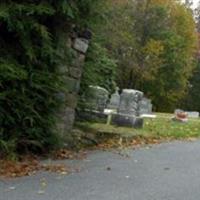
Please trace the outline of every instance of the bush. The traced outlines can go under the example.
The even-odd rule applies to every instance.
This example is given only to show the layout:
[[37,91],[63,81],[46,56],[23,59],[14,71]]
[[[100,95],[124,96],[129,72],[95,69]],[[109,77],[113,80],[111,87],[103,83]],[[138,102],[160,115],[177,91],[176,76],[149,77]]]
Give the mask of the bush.
[[91,44],[88,54],[86,58],[86,63],[85,63],[83,75],[81,85],[81,92],[83,93],[87,90],[89,85],[97,85],[103,87],[108,90],[108,91],[113,92],[115,88],[116,68],[116,62],[108,56],[108,51],[104,48],[98,43],[95,42]]
[[[58,71],[58,66],[68,62],[70,54],[66,54],[67,49],[63,50],[63,42],[60,42],[61,39],[67,40],[67,35],[73,24],[79,23],[83,24],[84,20],[81,15],[89,11],[91,3],[90,0],[85,1],[85,7],[83,1],[51,0],[46,1],[40,0],[23,0],[7,1],[2,0],[0,4],[0,97],[0,151],[9,152],[8,147],[14,151],[23,151],[28,150],[35,151],[48,150],[58,144],[58,139],[55,128],[56,119],[55,114],[61,104],[55,94],[63,89],[62,84],[62,79]],[[9,145],[11,141],[12,145]]]

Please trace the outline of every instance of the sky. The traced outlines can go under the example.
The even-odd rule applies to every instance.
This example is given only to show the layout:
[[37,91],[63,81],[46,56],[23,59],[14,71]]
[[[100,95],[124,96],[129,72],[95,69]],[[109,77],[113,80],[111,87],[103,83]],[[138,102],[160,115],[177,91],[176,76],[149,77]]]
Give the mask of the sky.
[[[193,4],[192,8],[196,8],[199,0],[193,0]],[[180,0],[183,2],[185,2],[185,0]]]
[[199,0],[193,0],[194,4],[193,7],[196,8],[198,1]]

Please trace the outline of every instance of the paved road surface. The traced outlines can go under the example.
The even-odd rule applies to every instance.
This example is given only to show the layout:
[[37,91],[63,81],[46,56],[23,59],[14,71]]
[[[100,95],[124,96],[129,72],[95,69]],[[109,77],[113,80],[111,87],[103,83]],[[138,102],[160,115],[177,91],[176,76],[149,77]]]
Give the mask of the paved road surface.
[[[81,172],[71,174],[67,176],[61,176],[57,174],[41,173],[31,177],[26,177],[8,181],[0,181],[0,200],[200,200],[200,141],[194,142],[174,142],[167,144],[157,145],[150,149],[143,148],[139,150],[127,152],[131,157],[126,158],[115,153],[107,152],[92,152],[85,161],[65,161],[75,167],[82,167]],[[40,179],[46,179],[47,184],[44,194],[37,193],[41,188]]]

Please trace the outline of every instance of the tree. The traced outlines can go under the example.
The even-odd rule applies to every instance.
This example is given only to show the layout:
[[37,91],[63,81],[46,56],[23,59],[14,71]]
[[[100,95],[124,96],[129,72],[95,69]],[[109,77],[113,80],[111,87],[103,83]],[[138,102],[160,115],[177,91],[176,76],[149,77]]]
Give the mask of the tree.
[[120,88],[134,88],[144,91],[146,95],[152,98],[156,110],[163,111],[169,111],[173,110],[184,95],[188,85],[188,80],[194,67],[194,54],[196,46],[196,39],[195,24],[191,11],[177,1],[167,0],[136,0],[134,1],[119,1],[113,6],[112,1],[107,4],[108,7],[105,12],[104,16],[108,19],[103,28],[98,30],[99,39],[117,62],[118,67],[117,82]]
[[89,18],[88,22],[93,34],[93,38],[90,44],[88,54],[87,52],[83,73],[81,84],[80,96],[84,97],[85,93],[87,93],[88,87],[91,85],[97,85],[105,88],[111,93],[113,92],[116,86],[115,82],[117,69],[116,67],[116,63],[115,59],[111,56],[109,51],[108,50],[104,45],[104,40],[107,39],[100,36],[99,35],[99,34],[103,28],[105,23],[107,23],[108,18],[105,15],[107,3],[107,0],[103,1],[101,1],[97,3],[93,11],[94,12],[95,12],[96,17],[94,18]]
[[191,78],[189,80],[188,86],[189,85],[186,96],[184,97],[182,102],[180,105],[180,107],[182,107],[187,110],[193,110],[200,111],[200,97],[199,93],[200,85],[200,0],[196,9],[195,8],[195,12],[194,18],[195,16],[197,30],[198,34],[198,47],[195,55],[196,61],[196,65],[193,73]]
[[183,102],[180,106],[184,109],[186,110],[199,111],[200,113],[200,95],[199,91],[200,87],[200,61],[198,61],[198,63],[193,75],[190,80],[189,85],[188,92],[186,96],[186,98],[184,98]]

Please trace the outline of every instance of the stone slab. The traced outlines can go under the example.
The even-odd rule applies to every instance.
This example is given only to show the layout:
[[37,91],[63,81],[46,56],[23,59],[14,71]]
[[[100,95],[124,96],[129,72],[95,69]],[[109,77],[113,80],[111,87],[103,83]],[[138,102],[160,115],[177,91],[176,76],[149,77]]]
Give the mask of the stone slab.
[[143,118],[138,117],[129,115],[117,114],[112,114],[111,124],[119,126],[129,127],[138,128],[142,128],[143,126],[144,121]]
[[65,85],[66,83],[66,87],[68,91],[68,92],[72,92],[77,93],[79,91],[80,85],[80,81],[77,79],[69,77],[67,77],[64,79]]
[[76,112],[76,119],[77,121],[86,122],[91,122],[102,123],[106,123],[107,121],[107,119],[108,115],[104,113],[96,111],[86,110],[80,110]]
[[139,117],[144,118],[152,118],[153,119],[157,117],[155,114],[143,114]]
[[74,108],[75,109],[77,105],[78,97],[76,94],[72,93],[67,93],[66,96],[65,105],[68,107]]
[[81,53],[85,54],[87,51],[89,45],[88,44],[88,40],[87,40],[83,38],[76,38],[73,45],[73,48]]
[[67,135],[72,128],[74,123],[75,115],[75,110],[73,108],[67,107],[66,108],[62,110],[62,111],[57,114],[57,119],[58,117],[57,124],[57,129],[58,127],[59,134],[63,139],[67,138]]
[[145,114],[151,114],[152,112],[152,107],[153,107],[151,103],[151,100],[147,98],[143,97],[141,101],[139,101],[139,113],[140,115]]
[[93,86],[91,85],[86,92],[85,99],[85,107],[90,110],[94,110],[98,111],[103,112],[107,105],[108,100],[108,96],[109,92],[104,88],[97,86]]
[[118,88],[117,88],[115,93],[112,94],[110,100],[110,102],[108,106],[109,109],[117,110],[120,104],[120,96],[118,92]]
[[189,118],[199,118],[199,112],[193,111],[186,111],[187,114]]
[[78,79],[80,79],[82,74],[82,67],[78,68],[71,67],[70,69],[69,67],[69,73],[71,77]]

